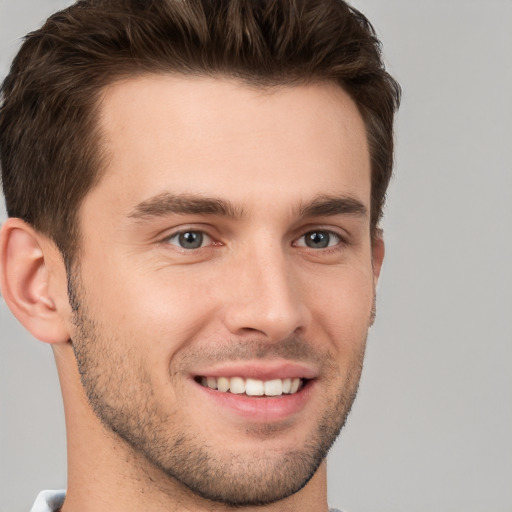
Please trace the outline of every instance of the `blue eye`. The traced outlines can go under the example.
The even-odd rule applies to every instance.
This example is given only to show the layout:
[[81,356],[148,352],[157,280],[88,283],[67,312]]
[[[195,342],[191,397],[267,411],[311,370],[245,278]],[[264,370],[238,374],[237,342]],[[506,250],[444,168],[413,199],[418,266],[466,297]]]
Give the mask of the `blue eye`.
[[190,230],[177,233],[168,238],[168,242],[174,245],[176,245],[184,249],[189,249],[189,250],[201,248],[205,242],[209,242],[211,241],[209,236],[203,232],[199,231],[194,231]]
[[315,249],[322,249],[334,246],[340,243],[341,240],[339,236],[333,232],[327,231],[317,230],[319,231],[312,231],[307,233],[300,238],[296,245],[303,246]]

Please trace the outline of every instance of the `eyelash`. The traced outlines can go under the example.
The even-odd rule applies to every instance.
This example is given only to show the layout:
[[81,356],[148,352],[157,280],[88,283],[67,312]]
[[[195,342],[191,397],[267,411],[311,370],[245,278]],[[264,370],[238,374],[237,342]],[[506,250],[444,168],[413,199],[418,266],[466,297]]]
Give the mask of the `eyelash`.
[[[205,238],[211,242],[207,245],[222,245],[220,244],[212,243],[214,239],[210,235],[203,230],[197,229],[189,229],[183,230],[172,234],[167,237],[163,240],[165,243],[169,243],[185,251],[197,250],[205,248],[203,244]],[[179,240],[180,237],[187,235],[187,234],[191,234],[200,235],[201,239],[201,245],[198,247],[187,248],[182,246],[177,243],[172,243],[172,240],[175,239]]]
[[[316,251],[326,251],[330,252],[339,250],[340,246],[343,246],[347,244],[346,239],[338,233],[328,229],[315,229],[307,231],[293,242],[293,246],[298,247],[304,247]],[[214,241],[214,238],[205,231],[200,229],[186,229],[171,234],[162,241],[165,243],[169,243],[184,251],[195,251],[206,248],[210,246],[223,245],[222,243]],[[325,247],[316,248],[308,246],[305,238],[309,235],[310,236],[317,235],[328,236],[328,245]],[[188,234],[200,235],[200,245],[197,247],[183,247],[179,242],[179,238]],[[329,245],[334,237],[335,242],[333,245]],[[177,243],[172,243],[173,239],[177,241]],[[304,243],[299,243],[300,240],[304,240]],[[207,245],[204,244],[206,238]]]
[[[306,247],[313,250],[319,250],[332,251],[337,249],[341,245],[345,244],[345,241],[341,235],[331,230],[325,229],[314,229],[316,230],[311,230],[305,233],[298,238],[294,245],[300,247]],[[308,246],[306,241],[306,237],[316,235],[328,236],[328,245],[325,247],[315,248]],[[329,244],[334,237],[336,243],[332,245]],[[304,239],[304,243],[298,243],[298,241]]]

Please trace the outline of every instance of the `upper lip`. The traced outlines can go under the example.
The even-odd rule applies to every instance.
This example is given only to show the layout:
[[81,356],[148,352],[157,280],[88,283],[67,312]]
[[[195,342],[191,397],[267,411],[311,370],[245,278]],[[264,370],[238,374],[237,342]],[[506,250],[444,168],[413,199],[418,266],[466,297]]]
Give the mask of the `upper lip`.
[[292,378],[315,379],[318,375],[318,370],[315,368],[306,364],[291,361],[275,360],[273,361],[249,361],[224,363],[203,368],[199,368],[193,373],[193,377],[201,376],[208,377],[238,377],[265,380]]

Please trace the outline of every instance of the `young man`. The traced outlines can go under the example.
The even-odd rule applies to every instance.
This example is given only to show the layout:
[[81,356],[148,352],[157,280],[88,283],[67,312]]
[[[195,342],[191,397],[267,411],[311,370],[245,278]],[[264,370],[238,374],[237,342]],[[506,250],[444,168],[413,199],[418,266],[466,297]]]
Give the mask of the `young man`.
[[164,1],[84,0],[50,18],[42,28],[27,37],[4,84],[0,121],[0,146],[3,184],[9,218],[1,230],[1,291],[14,314],[34,336],[53,346],[62,388],[68,438],[68,493],[42,493],[33,511],[223,511],[228,510],[327,511],[325,456],[346,420],[358,386],[368,329],[374,318],[375,289],[385,251],[378,226],[392,165],[392,122],[399,100],[399,87],[382,67],[378,42],[366,18],[340,0],[168,0]]

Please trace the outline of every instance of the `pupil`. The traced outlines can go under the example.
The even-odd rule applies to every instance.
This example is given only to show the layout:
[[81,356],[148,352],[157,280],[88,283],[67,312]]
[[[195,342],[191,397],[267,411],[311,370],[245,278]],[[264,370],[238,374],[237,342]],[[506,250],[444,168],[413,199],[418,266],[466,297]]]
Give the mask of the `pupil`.
[[328,246],[330,239],[329,234],[320,232],[312,232],[307,235],[306,240],[306,245],[313,248],[324,248]]
[[198,248],[202,245],[203,237],[202,233],[196,232],[188,232],[180,234],[179,240],[180,244],[183,248],[193,249]]

